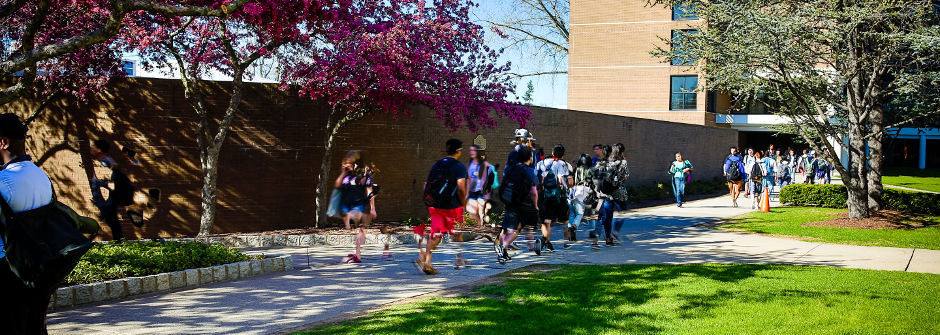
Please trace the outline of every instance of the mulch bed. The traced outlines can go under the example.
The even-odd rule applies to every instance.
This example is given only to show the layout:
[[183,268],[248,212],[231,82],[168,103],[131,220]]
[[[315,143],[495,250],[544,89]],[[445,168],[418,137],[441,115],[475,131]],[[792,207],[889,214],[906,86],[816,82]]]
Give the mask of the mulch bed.
[[883,210],[881,211],[872,212],[869,218],[857,220],[849,219],[847,212],[843,213],[839,213],[837,218],[824,221],[805,223],[804,226],[838,227],[843,228],[870,229],[915,229],[925,227],[929,222],[916,217],[913,217],[900,212],[894,211]]

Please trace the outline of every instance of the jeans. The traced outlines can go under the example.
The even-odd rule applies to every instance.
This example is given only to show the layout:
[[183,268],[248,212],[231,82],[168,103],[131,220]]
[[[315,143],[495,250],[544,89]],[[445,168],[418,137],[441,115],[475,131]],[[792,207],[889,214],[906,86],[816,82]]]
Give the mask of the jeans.
[[627,203],[613,200],[604,200],[600,214],[606,238],[613,238],[612,234],[619,231],[623,224],[624,219],[616,219],[616,226],[612,227],[614,220],[613,216],[615,211],[620,211],[626,209],[626,204]]
[[580,224],[582,220],[584,214],[585,208],[584,204],[580,201],[576,199],[571,199],[569,205],[569,214],[568,227],[570,228],[572,227],[577,228]]
[[673,191],[677,204],[681,205],[682,203],[681,199],[684,194],[685,186],[686,182],[686,178],[684,177],[674,177],[672,187],[673,185]]

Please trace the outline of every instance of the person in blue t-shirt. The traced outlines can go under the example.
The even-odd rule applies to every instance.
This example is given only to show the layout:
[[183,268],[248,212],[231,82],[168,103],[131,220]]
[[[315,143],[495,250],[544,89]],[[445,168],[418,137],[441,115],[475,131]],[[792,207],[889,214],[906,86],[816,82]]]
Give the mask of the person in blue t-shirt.
[[726,178],[727,183],[732,200],[732,207],[738,207],[737,201],[746,178],[745,167],[742,159],[739,155],[738,148],[733,146],[730,149],[730,154],[726,159],[723,165],[723,174]]

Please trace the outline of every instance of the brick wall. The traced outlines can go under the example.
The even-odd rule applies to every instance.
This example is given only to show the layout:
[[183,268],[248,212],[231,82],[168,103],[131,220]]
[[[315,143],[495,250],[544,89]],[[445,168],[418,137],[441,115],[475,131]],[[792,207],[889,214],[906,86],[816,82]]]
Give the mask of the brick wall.
[[[193,135],[196,127],[193,111],[185,101],[179,81],[152,79],[120,79],[85,104],[66,99],[53,102],[31,126],[28,151],[54,181],[60,199],[87,215],[98,215],[90,200],[89,176],[108,177],[109,171],[90,157],[90,140],[109,137],[121,145],[129,145],[137,149],[142,165],[130,171],[139,189],[160,189],[161,195],[143,229],[125,225],[125,235],[142,237],[194,235],[198,230],[201,178],[198,151]],[[240,113],[220,154],[217,232],[241,232],[304,227],[313,224],[315,188],[323,151],[324,106],[279,91],[272,85],[249,84]],[[504,165],[515,124],[503,120],[497,128],[473,133],[466,130],[451,132],[427,110],[415,108],[412,117],[394,118],[383,113],[354,123],[339,135],[331,164],[333,171],[329,180],[334,180],[341,157],[347,150],[358,149],[382,171],[376,178],[382,189],[377,201],[379,220],[395,220],[427,214],[421,200],[422,184],[432,163],[443,155],[443,142],[450,137],[462,138],[468,147],[479,135],[487,142],[487,152],[492,162]],[[533,108],[533,118],[528,127],[548,152],[555,143],[563,143],[568,149],[567,161],[574,161],[580,153],[590,153],[592,144],[624,142],[632,173],[631,183],[640,184],[665,179],[665,169],[675,151],[680,151],[696,165],[696,178],[707,178],[720,173],[720,165],[728,146],[738,143],[736,130],[547,108]],[[217,92],[229,83],[215,83],[210,95],[214,106],[225,106],[228,96]],[[23,116],[37,106],[36,101],[20,101],[6,108]]]

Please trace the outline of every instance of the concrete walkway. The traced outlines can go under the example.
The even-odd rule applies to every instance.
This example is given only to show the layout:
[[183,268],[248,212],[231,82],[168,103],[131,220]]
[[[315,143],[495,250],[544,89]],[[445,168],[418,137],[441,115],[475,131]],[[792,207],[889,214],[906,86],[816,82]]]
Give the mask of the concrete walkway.
[[[751,209],[730,207],[730,198],[724,197],[690,202],[683,207],[665,206],[640,210],[623,215],[628,221],[621,231],[623,245],[592,250],[586,242],[580,242],[567,249],[561,249],[561,241],[555,242],[557,252],[541,256],[519,250],[508,265],[498,265],[490,244],[484,241],[444,245],[436,254],[435,265],[440,272],[437,276],[420,275],[411,263],[416,253],[414,246],[395,246],[390,259],[382,258],[380,248],[366,248],[363,264],[337,264],[340,257],[353,251],[326,247],[309,248],[273,248],[251,251],[269,254],[292,254],[297,269],[291,272],[144,296],[116,302],[72,308],[51,313],[48,318],[50,334],[113,334],[265,334],[311,323],[476,281],[489,276],[534,263],[569,264],[611,264],[768,263],[814,265],[917,272],[940,273],[940,251],[931,250],[833,245],[706,229],[695,225],[746,213]],[[454,253],[461,249],[474,265],[462,270],[453,270]],[[561,239],[561,229],[556,229],[554,240]],[[749,199],[740,198],[739,203],[744,207]]]

